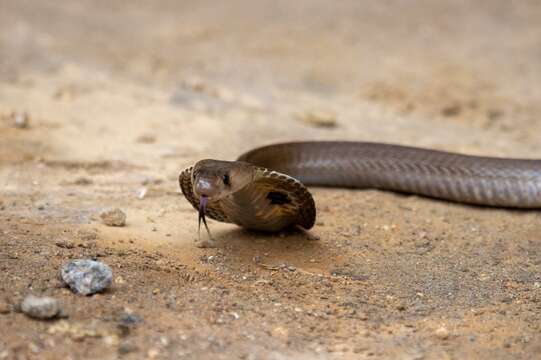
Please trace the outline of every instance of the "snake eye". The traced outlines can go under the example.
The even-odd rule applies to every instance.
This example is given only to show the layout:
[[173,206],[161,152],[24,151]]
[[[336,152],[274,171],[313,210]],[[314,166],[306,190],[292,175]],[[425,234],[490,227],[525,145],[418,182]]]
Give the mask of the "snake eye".
[[230,176],[228,174],[224,174],[222,179],[224,184],[225,185],[229,186],[230,184]]

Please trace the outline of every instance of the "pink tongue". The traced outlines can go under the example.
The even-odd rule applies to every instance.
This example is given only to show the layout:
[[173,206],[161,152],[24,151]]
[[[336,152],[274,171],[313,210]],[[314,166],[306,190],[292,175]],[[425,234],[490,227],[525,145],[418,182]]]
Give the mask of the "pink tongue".
[[203,195],[200,198],[200,200],[199,213],[204,215],[206,211],[206,206],[208,201],[208,197]]
[[210,231],[206,222],[205,214],[206,212],[206,208],[208,200],[208,196],[201,196],[200,199],[199,211],[198,222],[198,233],[200,233],[201,221],[203,221],[203,223],[206,229],[209,236],[210,238]]

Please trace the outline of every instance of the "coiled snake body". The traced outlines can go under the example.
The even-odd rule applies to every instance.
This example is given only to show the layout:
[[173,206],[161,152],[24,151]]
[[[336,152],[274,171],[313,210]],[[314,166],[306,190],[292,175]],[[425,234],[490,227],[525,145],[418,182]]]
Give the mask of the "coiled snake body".
[[296,225],[309,229],[314,225],[316,213],[313,198],[305,186],[321,186],[359,188],[372,188],[420,195],[462,203],[490,206],[517,208],[541,208],[541,160],[533,160],[472,156],[419,148],[378,143],[356,142],[322,142],[317,141],[276,144],[257,148],[242,155],[235,161],[202,160],[180,173],[179,182],[184,196],[200,212],[200,220],[205,221],[205,214],[218,221],[234,223],[247,228],[268,231],[277,231]]

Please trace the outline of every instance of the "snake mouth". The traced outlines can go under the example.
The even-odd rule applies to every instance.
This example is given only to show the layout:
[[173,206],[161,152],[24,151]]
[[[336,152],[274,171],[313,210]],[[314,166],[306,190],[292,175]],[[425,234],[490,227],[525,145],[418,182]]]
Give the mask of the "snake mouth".
[[207,224],[205,215],[206,213],[206,208],[208,201],[208,197],[204,195],[201,195],[200,198],[199,206],[198,221],[198,233],[200,234],[201,223],[202,221],[204,225],[209,236],[209,239],[211,236],[210,231]]

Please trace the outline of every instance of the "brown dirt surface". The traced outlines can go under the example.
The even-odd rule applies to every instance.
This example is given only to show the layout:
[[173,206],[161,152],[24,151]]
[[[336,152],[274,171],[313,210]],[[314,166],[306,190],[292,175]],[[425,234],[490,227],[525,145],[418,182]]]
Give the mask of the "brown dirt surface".
[[[0,9],[0,359],[483,359],[531,359],[541,353],[541,217],[539,212],[480,208],[371,190],[313,189],[318,211],[317,225],[308,233],[261,234],[210,221],[219,246],[213,250],[196,248],[197,220],[195,212],[179,192],[177,177],[182,169],[203,158],[232,159],[252,147],[278,141],[324,139],[384,141],[474,154],[541,158],[541,86],[541,6],[538,1],[325,1],[321,0],[277,1],[55,1],[3,0]],[[109,265],[114,271],[112,289],[93,296],[76,296],[57,280],[61,265],[76,258],[94,258]],[[61,301],[67,317],[45,321],[31,319],[18,311],[18,303],[28,294],[51,296]],[[108,227],[100,221],[101,211],[119,207],[128,216],[125,227]],[[14,123],[27,115],[27,127]]]

